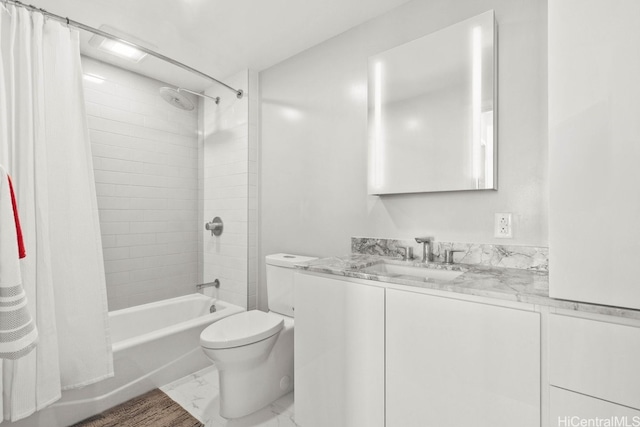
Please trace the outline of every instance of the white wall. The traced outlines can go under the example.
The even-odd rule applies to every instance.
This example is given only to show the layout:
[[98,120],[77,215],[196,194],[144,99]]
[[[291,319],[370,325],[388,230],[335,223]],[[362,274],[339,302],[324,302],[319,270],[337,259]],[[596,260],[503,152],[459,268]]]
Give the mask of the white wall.
[[[350,252],[350,236],[369,236],[407,238],[428,234],[442,241],[515,244],[547,246],[546,1],[540,0],[415,0],[388,13],[329,40],[260,73],[261,103],[260,192],[260,308],[266,308],[263,258],[267,253],[284,252],[322,256],[340,255]],[[366,176],[367,112],[367,57],[494,8],[498,25],[498,150],[499,154],[498,191],[440,193],[367,197]],[[507,241],[492,238],[494,212],[514,212],[514,238]]]
[[198,233],[202,246],[202,280],[207,283],[219,278],[220,283],[219,296],[222,300],[253,309],[256,305],[256,266],[250,268],[250,260],[255,263],[257,250],[256,241],[256,181],[256,129],[257,75],[246,70],[222,80],[233,87],[242,88],[246,94],[239,100],[232,92],[215,85],[206,91],[208,95],[221,97],[219,105],[207,100],[202,105],[202,181],[202,221],[207,222],[219,215],[225,225],[221,236],[213,236],[202,227]]
[[117,309],[194,292],[197,279],[198,176],[197,143],[197,110],[189,112],[179,110],[164,102],[158,94],[158,88],[166,84],[83,56],[82,60],[84,73],[103,78],[102,83],[84,79],[85,95],[92,148],[104,253],[109,310]]

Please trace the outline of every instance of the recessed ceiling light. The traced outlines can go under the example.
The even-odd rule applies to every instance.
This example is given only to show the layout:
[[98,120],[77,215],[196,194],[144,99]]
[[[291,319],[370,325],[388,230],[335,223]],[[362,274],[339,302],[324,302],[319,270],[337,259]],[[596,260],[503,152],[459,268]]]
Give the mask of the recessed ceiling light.
[[131,61],[136,63],[143,59],[147,54],[130,45],[106,38],[95,34],[91,39],[89,43],[93,46],[100,50]]
[[147,54],[131,46],[117,41],[107,39],[101,44],[100,48],[114,54],[127,59],[137,62],[144,58]]
[[[133,46],[95,34],[89,39],[89,45],[102,51],[136,63],[140,62],[147,54]],[[157,50],[157,47],[136,37],[112,27],[105,25],[101,25],[99,29],[120,39],[128,41],[136,45],[152,50]]]

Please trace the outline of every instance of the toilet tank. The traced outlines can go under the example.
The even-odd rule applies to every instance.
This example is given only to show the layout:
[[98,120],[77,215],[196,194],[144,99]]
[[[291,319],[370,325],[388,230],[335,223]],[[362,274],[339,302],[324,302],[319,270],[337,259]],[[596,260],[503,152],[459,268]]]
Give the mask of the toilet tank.
[[266,256],[266,273],[268,300],[268,304],[269,310],[286,316],[293,317],[294,288],[293,289],[294,275],[296,270],[294,265],[309,262],[317,258],[290,254],[280,253]]

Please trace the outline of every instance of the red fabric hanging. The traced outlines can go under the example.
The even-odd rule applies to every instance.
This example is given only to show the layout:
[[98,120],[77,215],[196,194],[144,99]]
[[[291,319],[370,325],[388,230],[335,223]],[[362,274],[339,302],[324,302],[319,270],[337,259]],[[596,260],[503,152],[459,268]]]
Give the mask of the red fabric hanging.
[[18,213],[16,200],[11,179],[9,175],[7,175],[11,197],[15,222],[17,238],[18,242],[19,258],[21,259],[26,257],[26,252],[21,228]]

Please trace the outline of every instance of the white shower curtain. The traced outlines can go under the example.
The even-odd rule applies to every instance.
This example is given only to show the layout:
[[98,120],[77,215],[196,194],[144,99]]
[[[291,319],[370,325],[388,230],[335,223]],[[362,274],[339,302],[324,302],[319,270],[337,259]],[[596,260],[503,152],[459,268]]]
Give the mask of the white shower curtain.
[[90,148],[83,96],[78,32],[26,9],[0,4],[0,162],[13,178],[27,254],[21,262],[22,277],[31,315],[35,318],[40,338],[35,350],[15,361],[2,360],[2,394],[1,409],[5,419],[14,421],[25,417],[59,399],[61,390],[83,386],[114,375],[107,319],[107,301],[100,231]]

